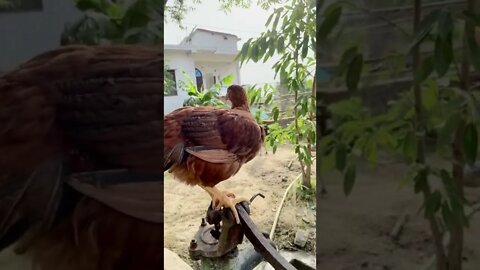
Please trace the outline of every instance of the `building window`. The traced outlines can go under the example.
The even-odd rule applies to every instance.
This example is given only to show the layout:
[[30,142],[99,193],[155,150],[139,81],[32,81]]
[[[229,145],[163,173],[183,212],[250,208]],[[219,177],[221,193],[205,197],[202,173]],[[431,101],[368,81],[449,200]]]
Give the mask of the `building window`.
[[3,12],[14,12],[33,11],[41,11],[43,8],[42,0],[0,0],[0,13]]
[[204,88],[203,81],[203,75],[201,71],[197,68],[195,68],[195,74],[197,87],[198,91],[204,90],[202,89]]
[[165,75],[165,96],[176,96],[177,94],[177,85],[176,81],[175,70],[171,69],[169,71],[168,69]]

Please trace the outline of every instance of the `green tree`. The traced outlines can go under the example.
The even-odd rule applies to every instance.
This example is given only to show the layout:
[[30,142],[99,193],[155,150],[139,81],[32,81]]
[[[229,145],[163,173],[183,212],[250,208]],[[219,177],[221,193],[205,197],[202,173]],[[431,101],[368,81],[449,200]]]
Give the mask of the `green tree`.
[[136,44],[140,43],[151,44],[163,44],[163,9],[164,2],[161,0],[125,0],[114,1],[110,0],[75,0],[76,6],[83,14],[82,18],[78,21],[72,24],[66,25],[64,32],[62,34],[62,44],[80,43],[89,45],[111,43]]
[[[194,0],[189,3],[184,0],[172,0],[170,1],[164,0],[164,4],[168,2],[165,7],[165,20],[174,22],[181,26],[183,21],[190,11],[194,10],[196,5],[202,4],[202,0]],[[229,13],[233,7],[237,7],[248,8],[254,3],[263,8],[267,9],[273,5],[288,2],[285,0],[259,0],[255,1],[251,0],[219,0],[220,10]]]
[[6,9],[11,7],[15,4],[10,0],[0,0],[0,9]]
[[[61,37],[61,45],[76,44],[96,45],[101,44],[148,44],[163,45],[163,13],[165,1],[157,0],[120,0],[116,1],[108,0],[74,0],[77,8],[83,12],[83,16],[77,21],[71,24],[66,25]],[[164,93],[169,90],[174,83],[168,72],[164,72]],[[164,71],[168,69],[165,64]]]
[[[267,142],[275,150],[278,144],[287,141],[293,144],[302,172],[303,185],[309,188],[311,187],[311,170],[313,162],[312,154],[316,141],[315,110],[314,66],[316,61],[313,57],[316,45],[315,34],[315,18],[316,2],[312,0],[295,0],[285,4],[281,7],[275,9],[266,22],[267,31],[263,32],[258,38],[248,40],[243,46],[239,55],[242,62],[251,61],[266,61],[276,54],[280,54],[280,60],[276,61],[273,67],[277,76],[281,76],[284,80],[289,92],[293,95],[294,99],[293,115],[296,119],[285,129],[276,123],[269,126],[270,133],[267,137]],[[279,112],[278,107],[273,107],[272,113],[274,120],[278,120]]]
[[[437,9],[422,17],[422,0],[414,0],[413,38],[408,53],[403,56],[412,59],[412,68],[413,88],[396,99],[386,113],[374,115],[368,111],[359,98],[353,98],[330,106],[334,128],[333,133],[321,139],[323,169],[336,168],[344,173],[344,190],[347,195],[352,191],[356,177],[354,157],[359,156],[367,159],[373,164],[377,163],[379,150],[400,154],[410,166],[410,170],[403,184],[413,183],[415,193],[421,194],[423,198],[423,212],[429,223],[435,248],[437,270],[462,269],[463,230],[469,223],[463,191],[463,172],[465,164],[472,165],[476,159],[478,148],[478,135],[480,106],[478,93],[472,91],[470,75],[472,67],[480,70],[480,49],[474,34],[474,26],[480,26],[480,17],[471,12],[474,8],[473,1],[467,1],[467,10],[456,12],[443,8]],[[429,161],[428,155],[435,155],[451,160],[451,170]],[[345,59],[353,59],[352,51],[362,54],[355,48],[343,55],[339,70],[346,69]],[[436,147],[435,152],[431,153],[427,152],[425,146],[428,134]],[[434,48],[430,53],[420,54],[421,46]],[[444,247],[443,240],[444,236],[448,236],[448,244]],[[432,184],[437,178],[442,186]],[[359,60],[358,67],[365,65]],[[454,37],[458,37],[458,43]]]

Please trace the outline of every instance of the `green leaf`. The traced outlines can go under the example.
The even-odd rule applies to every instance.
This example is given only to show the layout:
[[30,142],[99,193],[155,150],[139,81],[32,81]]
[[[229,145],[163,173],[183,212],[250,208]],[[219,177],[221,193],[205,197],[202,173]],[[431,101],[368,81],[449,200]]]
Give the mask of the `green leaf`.
[[454,217],[452,213],[452,211],[447,203],[443,203],[441,207],[442,218],[446,226],[449,230],[452,229],[454,223]]
[[273,97],[273,93],[269,93],[266,98],[264,104],[269,104]]
[[259,49],[259,44],[254,44],[252,47],[251,55],[251,59],[255,62],[258,62],[260,54],[259,50],[260,48]]
[[411,44],[408,48],[409,53],[414,47],[415,47],[419,44],[428,36],[432,29],[440,14],[440,10],[436,9],[437,10],[434,10],[429,14],[421,21],[417,30],[414,38]]
[[414,132],[409,132],[405,138],[404,137],[403,148],[403,152],[405,157],[411,162],[415,161],[416,160],[417,152],[417,139]]
[[265,24],[266,27],[268,27],[272,19],[276,14],[275,12],[271,14],[268,18]]
[[269,44],[269,50],[267,55],[266,56],[267,59],[273,56],[275,52],[276,46],[276,40],[275,38],[271,38],[269,41],[268,46]]
[[480,17],[476,15],[472,12],[467,10],[463,10],[465,11],[462,11],[461,16],[464,20],[476,26],[480,26]]
[[426,109],[430,110],[436,106],[439,100],[439,96],[438,89],[437,85],[435,83],[431,83],[427,85],[427,86],[422,92],[422,97],[423,103]]
[[293,25],[288,23],[290,22],[288,15],[287,17],[285,13],[283,16],[283,20],[281,26],[282,29],[291,30],[288,27],[288,26],[292,26]]
[[416,80],[420,83],[424,81],[432,72],[434,68],[434,61],[432,56],[427,56],[423,61],[417,74],[416,75]]
[[351,192],[353,188],[355,182],[356,176],[356,167],[353,165],[349,165],[344,175],[344,184],[343,186],[344,194],[348,196]]
[[237,55],[235,60],[237,60],[241,59],[242,63],[248,56],[249,48],[249,43],[247,42],[244,44],[243,44],[242,48],[238,55]]
[[477,71],[480,71],[480,48],[477,42],[476,41],[474,36],[465,36],[468,47],[468,51],[470,58],[471,61],[473,65]]
[[424,191],[428,186],[427,178],[427,174],[425,169],[420,169],[414,178],[414,189],[415,193],[418,193]]
[[434,65],[438,75],[441,77],[445,75],[449,68],[452,62],[453,58],[453,51],[451,39],[451,36],[445,40],[443,40],[439,35],[436,39],[435,43],[434,56]]
[[335,151],[330,151],[332,152],[327,155],[323,156],[320,161],[321,163],[321,170],[323,173],[327,173],[332,169],[334,168],[335,164]]
[[442,210],[442,215],[444,219],[449,218],[448,223],[451,225],[456,224],[461,225],[468,226],[468,220],[466,217],[465,212],[464,205],[467,201],[461,194],[460,190],[456,187],[455,180],[451,176],[446,170],[442,170],[441,173],[442,182],[446,191],[448,196],[448,200],[443,204],[446,206],[445,215]]
[[450,12],[445,10],[441,10],[443,11],[439,14],[438,23],[438,25],[437,30],[440,37],[443,41],[446,41],[452,32],[453,30],[453,24],[452,17]]
[[373,165],[377,164],[378,158],[378,154],[377,145],[375,141],[371,138],[370,138],[365,146],[365,152],[367,159],[368,162],[372,165]]
[[306,33],[304,36],[303,42],[302,53],[301,55],[304,60],[307,56],[309,48],[309,37]]
[[148,25],[152,20],[149,10],[153,8],[147,1],[135,1],[135,3],[131,4],[128,8],[124,13],[123,18],[123,24],[129,27],[144,27]]
[[285,41],[283,36],[280,36],[278,39],[278,52],[283,53],[285,48],[285,44],[284,43]]
[[99,12],[101,11],[101,5],[99,1],[97,0],[76,0],[76,6],[79,10],[84,11],[89,10],[93,10]]
[[276,10],[276,17],[272,26],[272,29],[277,29],[277,27],[280,17],[281,19],[282,12],[284,8],[282,7],[281,7]]
[[457,128],[460,120],[460,117],[458,113],[454,113],[450,114],[445,122],[444,126],[441,128],[439,136],[439,143],[449,145],[452,141],[453,135]]
[[327,8],[325,15],[325,18],[321,24],[317,31],[319,32],[317,35],[321,40],[325,40],[330,33],[331,33],[333,29],[338,23],[342,13],[342,7],[338,5],[330,9]]
[[433,216],[439,209],[440,211],[442,201],[442,197],[441,193],[437,190],[432,193],[426,198],[425,207],[425,213],[426,217]]
[[466,161],[469,165],[473,165],[476,160],[476,158],[478,150],[478,135],[476,126],[472,123],[468,123],[465,128],[464,139],[464,145],[465,157]]
[[346,166],[346,162],[347,150],[344,144],[338,144],[336,148],[336,169],[343,172]]
[[231,85],[233,82],[234,78],[235,77],[231,74],[227,76],[222,79],[221,82],[222,85]]
[[358,85],[362,71],[363,65],[363,58],[362,54],[357,54],[353,59],[347,71],[346,79],[346,83],[349,90],[350,91],[356,91],[358,87]]
[[310,35],[310,40],[311,46],[312,48],[316,48],[316,43],[317,45],[315,34],[315,32]]
[[376,139],[380,144],[389,148],[392,148],[396,146],[397,142],[395,138],[390,134],[386,128],[380,127],[378,131],[376,133]]
[[267,38],[261,38],[258,40],[259,44],[259,54],[258,58],[259,60],[263,58],[264,59],[263,62],[265,63],[267,59],[266,54],[266,50],[268,49],[268,45],[266,39]]
[[409,184],[415,180],[417,175],[418,175],[418,168],[415,163],[412,167],[411,165],[407,172],[404,176],[400,182],[398,187],[399,189],[403,188],[408,184]]
[[111,4],[106,10],[106,14],[110,17],[114,19],[118,19],[122,17],[122,10],[120,5],[116,4]]
[[358,55],[358,48],[357,46],[353,46],[344,51],[344,52],[342,55],[339,68],[339,74],[340,76],[343,75],[356,55]]
[[278,107],[274,107],[273,110],[273,118],[276,123],[278,120],[279,114],[280,112]]

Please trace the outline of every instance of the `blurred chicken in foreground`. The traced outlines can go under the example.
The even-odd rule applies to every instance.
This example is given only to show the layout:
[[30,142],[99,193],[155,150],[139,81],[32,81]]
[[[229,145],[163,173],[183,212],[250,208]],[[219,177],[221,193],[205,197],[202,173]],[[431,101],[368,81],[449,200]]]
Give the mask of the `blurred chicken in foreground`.
[[16,242],[16,251],[32,258],[36,269],[49,270],[148,270],[161,269],[163,253],[163,223],[162,148],[163,56],[161,49],[138,46],[68,46],[36,56],[15,70],[0,76],[0,250]]

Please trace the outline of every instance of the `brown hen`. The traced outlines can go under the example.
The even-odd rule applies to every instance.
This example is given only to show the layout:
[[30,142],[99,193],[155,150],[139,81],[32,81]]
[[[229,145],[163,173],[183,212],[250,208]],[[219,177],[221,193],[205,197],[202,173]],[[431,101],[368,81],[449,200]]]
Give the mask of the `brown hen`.
[[[68,46],[39,55],[16,69],[0,77],[0,249],[17,242],[17,252],[31,254],[36,266],[43,270],[150,270],[161,269],[163,253],[163,191],[160,173],[163,166],[161,152],[162,147],[163,55],[160,48],[138,46]],[[76,173],[109,171],[119,169],[156,172],[159,176],[156,180],[138,184],[139,180],[134,174],[126,179],[128,183],[104,183],[105,187],[69,180],[71,175]]]
[[164,170],[168,170],[178,179],[189,185],[197,185],[204,189],[209,194],[216,209],[223,207],[231,209],[237,222],[240,223],[238,214],[235,208],[236,203],[246,200],[242,198],[237,198],[231,193],[227,191],[221,192],[214,185],[231,177],[237,173],[243,164],[253,159],[261,148],[265,137],[264,128],[257,124],[249,109],[247,97],[244,89],[237,85],[231,85],[227,91],[227,100],[231,101],[232,109],[226,109],[210,107],[185,107],[176,110],[164,117]]

